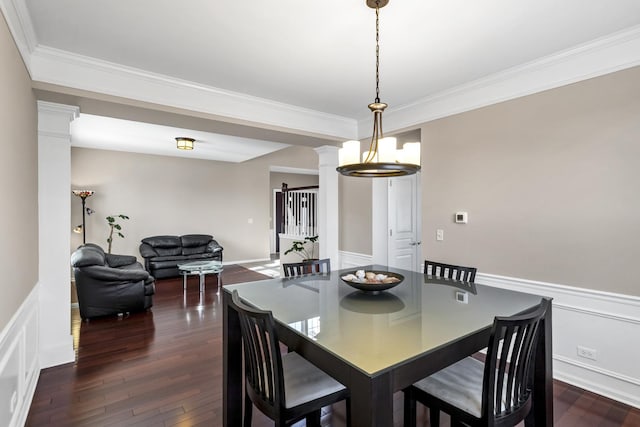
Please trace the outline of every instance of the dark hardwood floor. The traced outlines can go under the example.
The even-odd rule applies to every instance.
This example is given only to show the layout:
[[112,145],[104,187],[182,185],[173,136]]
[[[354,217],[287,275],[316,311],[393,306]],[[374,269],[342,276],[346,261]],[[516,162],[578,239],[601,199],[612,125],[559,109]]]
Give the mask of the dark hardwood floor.
[[[153,310],[120,318],[114,317],[81,322],[75,309],[72,327],[76,344],[77,362],[42,370],[26,425],[35,426],[219,426],[222,422],[222,313],[220,295],[217,291],[215,278],[207,278],[207,289],[202,297],[198,291],[197,277],[192,277],[187,292],[183,295],[181,279],[158,281]],[[640,427],[640,410],[619,403],[557,381],[554,385],[555,425],[561,427],[569,426]],[[226,266],[221,280],[226,284],[257,280],[267,277],[238,266]],[[324,410],[322,424],[328,426],[344,426],[344,403]],[[395,400],[395,426],[402,426],[402,395],[398,393]],[[274,425],[255,409],[253,427]],[[425,411],[421,407],[418,420],[424,423]],[[444,415],[442,425],[448,425],[448,418]],[[304,421],[295,425],[304,427]]]

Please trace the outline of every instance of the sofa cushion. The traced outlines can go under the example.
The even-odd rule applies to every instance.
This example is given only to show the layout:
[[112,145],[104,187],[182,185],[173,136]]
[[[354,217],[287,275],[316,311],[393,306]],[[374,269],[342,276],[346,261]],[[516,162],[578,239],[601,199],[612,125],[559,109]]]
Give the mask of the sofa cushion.
[[182,248],[191,248],[195,247],[206,246],[209,242],[214,237],[210,235],[194,234],[190,234],[188,235],[184,235],[180,237]]
[[107,263],[110,267],[117,268],[127,266],[133,264],[137,262],[136,256],[111,254],[108,253],[104,255]]
[[175,256],[179,256],[182,255],[182,249],[179,245],[178,247],[164,248],[154,248],[159,257]]
[[142,239],[142,243],[145,243],[149,245],[154,248],[181,248],[182,244],[180,238],[177,236],[155,236]]
[[190,255],[199,254],[203,253],[207,251],[208,246],[206,243],[205,245],[190,247],[183,247],[182,250],[182,255]]

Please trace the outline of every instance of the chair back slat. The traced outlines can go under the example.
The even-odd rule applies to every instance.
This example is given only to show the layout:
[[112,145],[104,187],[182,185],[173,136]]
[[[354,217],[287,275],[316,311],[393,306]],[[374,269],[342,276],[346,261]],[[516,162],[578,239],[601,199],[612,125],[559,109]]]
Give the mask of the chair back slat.
[[308,261],[297,263],[286,263],[282,264],[285,276],[286,277],[293,277],[306,274],[328,274],[331,270],[330,263],[330,259],[321,259],[319,260]]
[[502,317],[495,318],[489,343],[485,365],[482,406],[483,418],[494,421],[491,425],[497,426],[510,424],[511,420],[523,418],[530,411],[533,379],[535,347],[537,343],[538,333],[542,319],[549,308],[550,302],[544,299],[536,309],[524,314],[506,318]]
[[424,265],[424,274],[445,278],[461,281],[470,282],[474,282],[477,269],[474,267],[468,267],[442,263],[425,260]]
[[243,346],[243,353],[245,364],[245,374],[247,391],[258,408],[267,414],[274,414],[280,412],[284,406],[285,399],[284,382],[282,371],[282,361],[273,318],[271,312],[254,309],[241,302],[237,291],[232,292],[232,303],[239,316]]

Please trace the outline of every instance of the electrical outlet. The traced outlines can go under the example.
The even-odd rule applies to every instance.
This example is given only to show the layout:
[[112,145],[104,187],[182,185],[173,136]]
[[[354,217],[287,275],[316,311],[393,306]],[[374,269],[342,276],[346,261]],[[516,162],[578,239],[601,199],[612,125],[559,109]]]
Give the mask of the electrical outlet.
[[455,298],[457,302],[465,304],[468,304],[468,293],[463,291],[456,291],[455,294]]
[[439,241],[443,241],[444,239],[444,231],[441,229],[437,229],[436,234],[436,240]]
[[597,360],[597,351],[594,349],[589,348],[581,346],[577,346],[577,352],[578,356],[592,360]]

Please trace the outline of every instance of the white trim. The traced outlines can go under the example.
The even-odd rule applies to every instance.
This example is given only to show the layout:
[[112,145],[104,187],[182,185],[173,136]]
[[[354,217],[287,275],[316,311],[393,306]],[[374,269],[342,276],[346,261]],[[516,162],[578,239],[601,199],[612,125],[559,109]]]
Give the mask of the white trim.
[[25,0],[0,0],[0,9],[5,17],[7,24],[28,71],[31,75],[30,62],[31,55],[37,44],[37,39],[31,18],[26,5]]
[[[387,132],[413,127],[429,121],[544,91],[640,65],[640,25],[638,25],[571,48],[488,76],[401,106],[394,106],[385,111],[385,128]],[[368,116],[358,122],[358,140],[369,136],[372,125],[372,117]]]
[[581,368],[622,381],[638,386],[640,386],[640,379],[634,378],[601,368],[595,367],[591,365],[574,360],[563,356],[556,355],[552,358],[558,361],[576,366]]
[[247,122],[338,138],[354,138],[357,132],[357,121],[353,119],[300,107],[201,84],[85,56],[45,46],[39,45],[33,52],[30,59],[31,63],[32,79],[36,81],[105,94],[183,109],[210,114],[233,121]]
[[[39,378],[40,368],[38,356],[39,348],[38,331],[39,327],[38,312],[38,286],[36,285],[20,306],[7,325],[0,333],[0,377],[8,380],[0,383],[0,387],[6,387],[6,389],[0,389],[0,394],[11,397],[15,391],[17,397],[15,410],[9,419],[0,419],[0,425],[11,427],[24,426]],[[10,382],[12,378],[16,378],[15,389]],[[28,348],[28,343],[32,345],[36,348]]]
[[259,259],[238,260],[231,261],[227,261],[223,262],[223,266],[225,266],[237,264],[241,266],[240,264],[246,264],[260,262],[267,262],[272,260],[269,258],[261,258]]
[[[640,408],[640,367],[636,364],[640,356],[640,346],[634,337],[640,336],[640,297],[538,281],[508,277],[484,273],[477,273],[476,283],[517,291],[553,297],[553,341],[554,377],[579,387],[635,407]],[[597,350],[598,360],[582,359],[577,354],[577,346],[583,346]]]
[[[635,407],[640,408],[640,367],[636,364],[640,356],[640,346],[635,338],[640,335],[640,301],[639,297],[537,281],[481,273],[477,273],[476,283],[517,291],[553,297],[553,357],[554,363],[553,376],[557,379]],[[340,251],[340,269],[372,264],[373,256],[345,251]],[[585,345],[598,351],[598,360],[581,359],[576,353],[576,345]]]
[[293,167],[277,166],[270,166],[269,169],[270,172],[287,173],[295,174],[312,175],[319,175],[319,170],[315,169],[297,168]]
[[640,408],[640,398],[637,393],[639,387],[636,379],[620,375],[614,372],[597,368],[562,356],[554,356],[554,378],[583,389],[589,390],[595,393],[634,407]]
[[[0,0],[0,5],[14,39],[33,80],[94,92],[216,115],[231,121],[237,120],[311,133],[317,135],[340,139],[362,139],[370,135],[372,117],[368,116],[360,120],[334,115],[203,85],[56,49],[38,44],[36,36],[25,0]],[[417,126],[428,121],[524,96],[640,65],[640,26],[635,26],[600,38],[424,98],[411,103],[390,108],[385,114],[385,126],[388,132]]]
[[343,251],[339,251],[339,269],[349,268],[373,264],[373,259],[372,255],[362,254],[353,252]]

